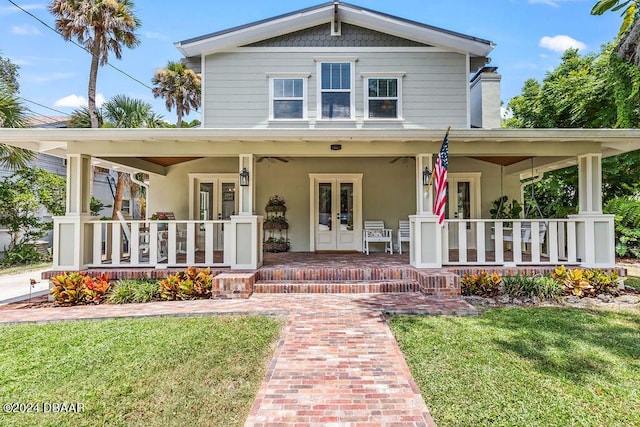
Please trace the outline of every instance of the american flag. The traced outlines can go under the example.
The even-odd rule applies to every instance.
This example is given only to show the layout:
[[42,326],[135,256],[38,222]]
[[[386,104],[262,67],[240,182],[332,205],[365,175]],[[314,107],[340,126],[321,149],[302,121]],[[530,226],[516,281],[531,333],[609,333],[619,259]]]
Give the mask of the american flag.
[[435,190],[434,213],[438,218],[438,225],[444,227],[446,199],[447,183],[448,157],[448,138],[449,130],[447,130],[442,145],[435,163],[433,174],[434,174]]

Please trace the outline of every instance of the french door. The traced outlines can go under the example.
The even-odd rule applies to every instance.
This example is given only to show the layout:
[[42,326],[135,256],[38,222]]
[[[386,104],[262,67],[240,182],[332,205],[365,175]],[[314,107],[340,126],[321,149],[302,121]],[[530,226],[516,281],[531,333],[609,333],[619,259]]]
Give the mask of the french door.
[[[238,211],[238,201],[237,197],[238,179],[237,174],[190,174],[192,193],[190,213],[190,218],[200,220],[227,220]],[[223,225],[219,224],[214,227],[214,250],[223,250],[224,229]],[[203,248],[205,234],[203,226],[197,228],[196,247]]]
[[361,184],[362,174],[310,174],[310,185],[311,233],[310,238],[312,251],[358,251],[362,249],[361,235],[362,213]]

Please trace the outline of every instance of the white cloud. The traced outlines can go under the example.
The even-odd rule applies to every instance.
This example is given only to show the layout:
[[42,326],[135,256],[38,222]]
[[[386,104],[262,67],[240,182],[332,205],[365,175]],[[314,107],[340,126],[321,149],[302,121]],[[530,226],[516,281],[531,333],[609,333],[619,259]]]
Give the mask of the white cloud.
[[37,35],[41,34],[39,30],[35,27],[30,25],[26,25],[16,26],[12,26],[11,30],[12,34],[24,36]]
[[[46,5],[42,4],[24,4],[19,6],[26,11],[38,10],[42,10],[46,9]],[[0,7],[0,15],[6,15],[14,13],[21,12],[20,8],[13,6],[6,7]]]
[[29,75],[25,75],[25,78],[34,82],[39,83],[44,83],[52,81],[72,78],[77,76],[79,74],[76,72],[52,72],[54,73],[45,74]]
[[[55,101],[54,106],[61,107],[68,107],[72,108],[87,107],[88,103],[86,98],[79,95],[73,94],[59,99]],[[104,102],[104,97],[100,92],[96,96],[96,103],[99,108]]]
[[560,3],[575,2],[580,2],[585,0],[528,0],[528,3],[533,4],[542,4],[554,7],[559,7]]
[[561,53],[571,48],[575,48],[579,50],[583,50],[587,48],[586,44],[572,38],[572,37],[565,35],[557,35],[552,37],[548,36],[545,36],[540,39],[539,46],[553,51]]
[[164,40],[168,40],[169,38],[165,35],[161,33],[147,31],[143,33],[146,38],[151,39]]

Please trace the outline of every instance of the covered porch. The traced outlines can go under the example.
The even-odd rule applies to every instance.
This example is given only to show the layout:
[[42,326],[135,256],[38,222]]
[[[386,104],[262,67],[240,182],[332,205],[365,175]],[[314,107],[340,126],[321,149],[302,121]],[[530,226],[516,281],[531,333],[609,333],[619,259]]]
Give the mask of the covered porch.
[[[55,219],[54,260],[55,270],[134,268],[168,269],[194,265],[239,270],[256,269],[264,264],[264,207],[270,196],[278,193],[287,199],[291,251],[309,254],[324,250],[350,252],[362,250],[362,229],[364,220],[380,219],[393,231],[395,252],[402,243],[395,238],[399,220],[410,220],[410,238],[402,256],[394,254],[387,261],[399,258],[415,269],[481,266],[551,266],[563,263],[594,267],[611,268],[615,265],[613,216],[602,215],[601,158],[639,148],[640,132],[631,130],[515,130],[459,129],[450,133],[449,212],[443,228],[438,225],[432,211],[432,189],[423,184],[423,170],[432,168],[434,157],[441,145],[445,130],[379,129],[112,129],[10,130],[5,142],[67,157],[68,165],[67,215]],[[520,180],[538,178],[543,172],[577,163],[579,170],[579,213],[566,218],[510,219],[489,219],[490,202],[504,195],[520,198]],[[177,219],[101,221],[89,215],[91,166],[96,163],[116,165],[121,171],[144,172],[150,176],[147,212],[172,211]],[[226,213],[219,208],[205,214],[201,200],[203,188],[229,189],[233,194],[219,204],[229,203]],[[338,195],[328,205],[336,225],[331,227],[317,207],[326,188]],[[320,246],[326,237],[318,231],[335,231],[333,246]],[[341,198],[345,191],[351,198],[346,207]],[[462,201],[465,191],[475,197]]]

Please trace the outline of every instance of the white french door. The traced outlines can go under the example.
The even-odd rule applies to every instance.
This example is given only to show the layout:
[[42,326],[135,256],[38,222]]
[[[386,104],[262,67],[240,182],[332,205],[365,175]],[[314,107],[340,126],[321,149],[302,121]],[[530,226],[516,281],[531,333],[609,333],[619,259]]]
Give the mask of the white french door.
[[[481,200],[480,187],[480,173],[450,173],[447,178],[448,182],[448,219],[476,219],[480,218],[480,204]],[[465,225],[467,235],[466,237],[468,248],[475,248],[476,235],[476,231],[470,222]],[[457,249],[459,229],[457,225],[450,225],[450,235],[449,247]]]
[[311,233],[310,238],[312,251],[352,251],[361,250],[362,196],[361,182],[362,174],[310,174],[310,187]]
[[[190,184],[192,197],[190,203],[190,218],[198,220],[227,220],[238,211],[238,200],[237,196],[238,182],[238,176],[235,174],[190,174]],[[214,250],[223,250],[224,231],[222,223],[214,228]],[[202,248],[204,244],[204,227],[198,227],[197,232],[197,241],[196,246]]]

